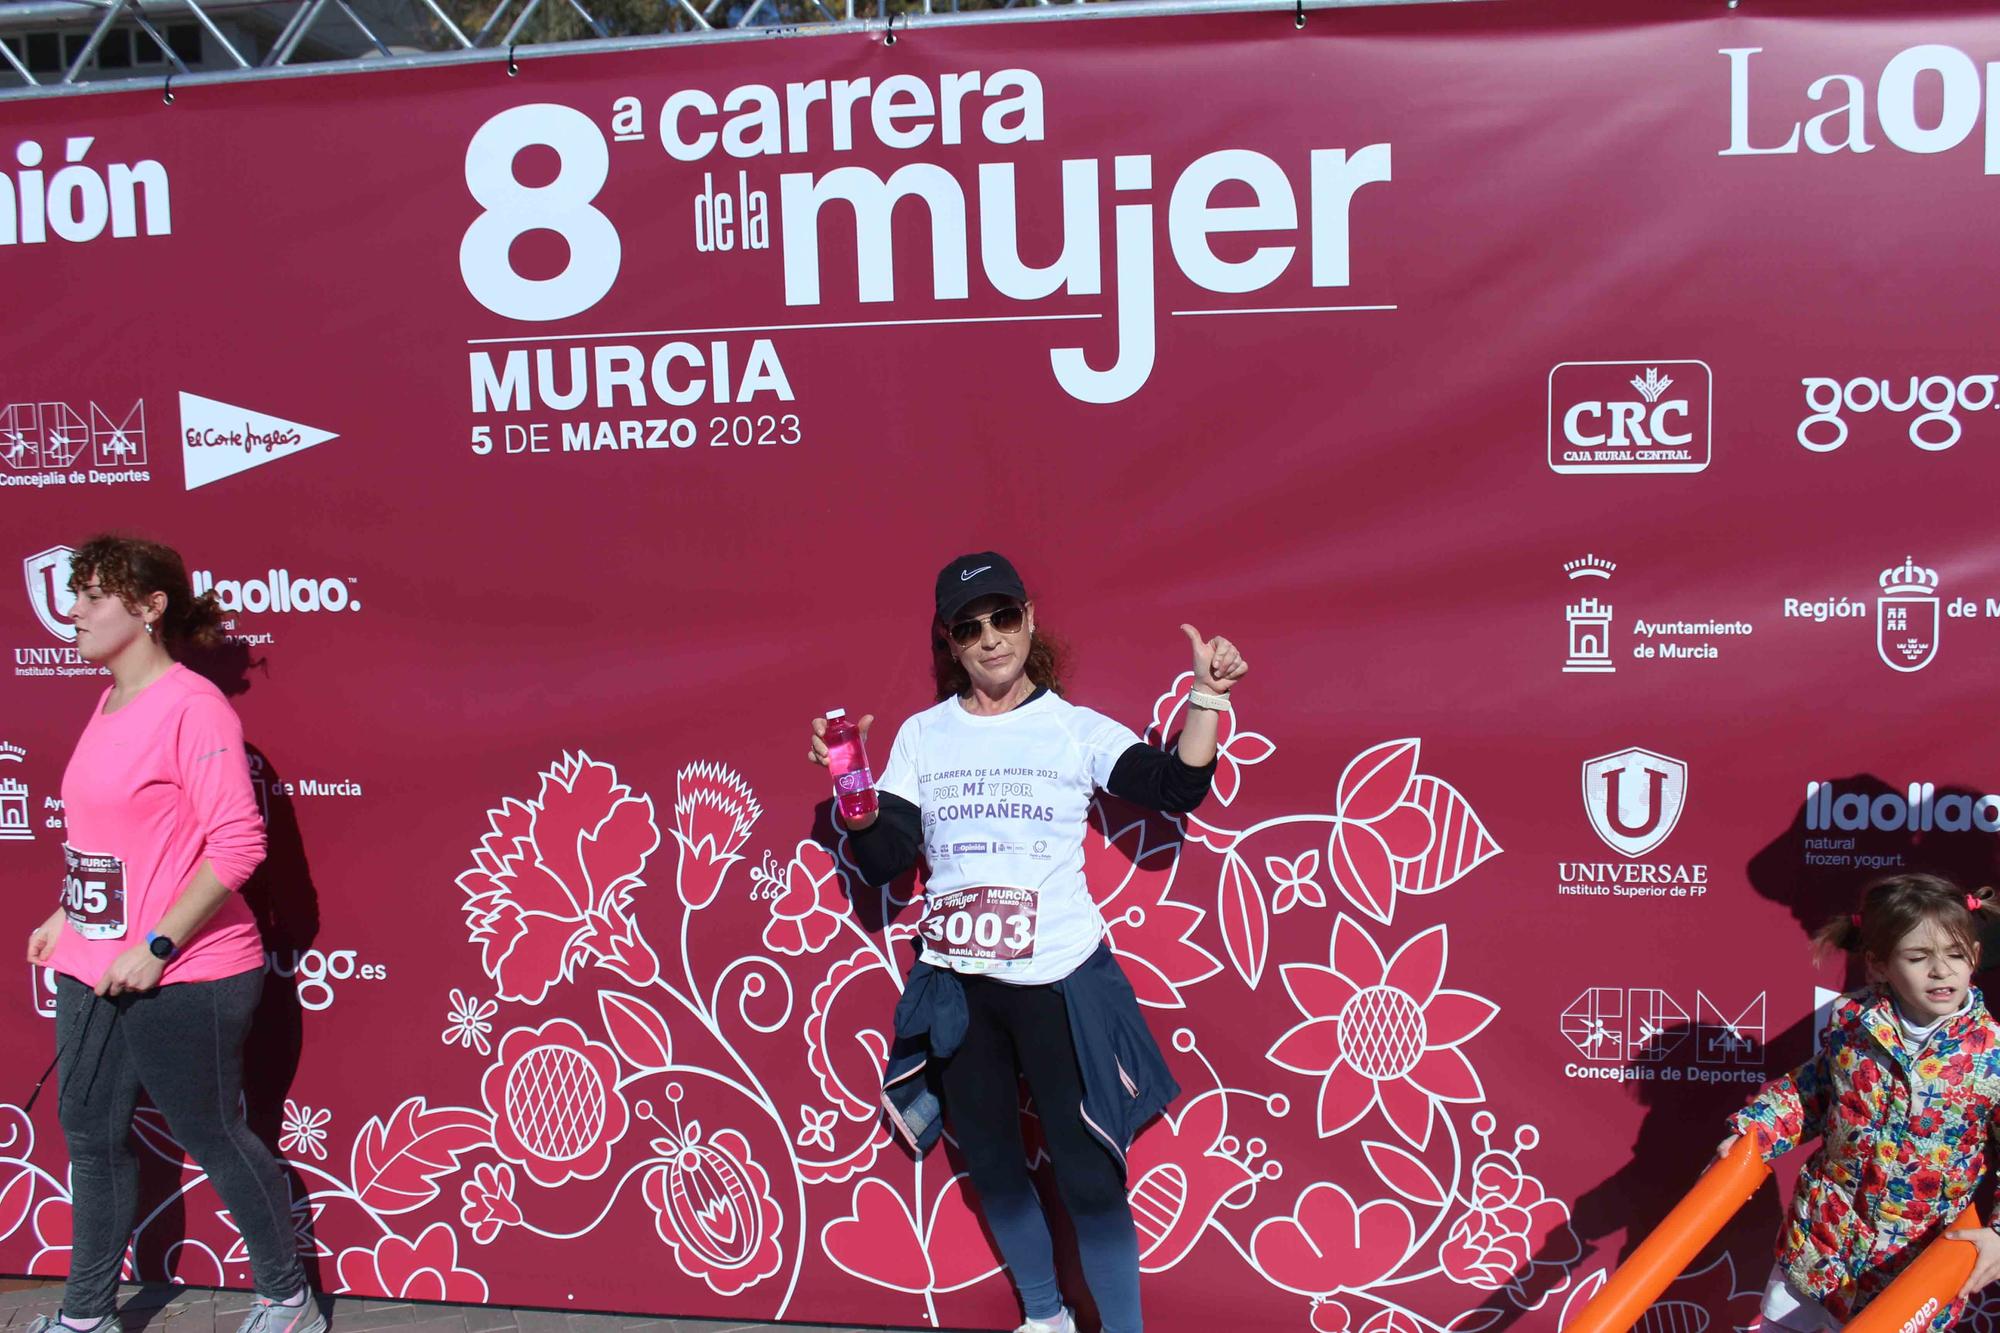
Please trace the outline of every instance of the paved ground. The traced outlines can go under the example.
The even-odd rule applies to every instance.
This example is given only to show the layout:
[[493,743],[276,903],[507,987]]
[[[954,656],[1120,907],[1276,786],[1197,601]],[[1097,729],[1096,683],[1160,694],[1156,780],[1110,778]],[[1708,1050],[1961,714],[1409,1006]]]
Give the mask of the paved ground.
[[[759,1330],[778,1330],[782,1333],[871,1333],[875,1331],[792,1324],[776,1325],[661,1319],[490,1307],[424,1304],[343,1297],[323,1297],[336,1333],[584,1333],[754,1333]],[[128,1286],[121,1290],[121,1309],[126,1333],[234,1333],[252,1299],[249,1293],[164,1286]],[[37,1315],[55,1313],[61,1292],[61,1283],[0,1280],[0,1333],[18,1333]]]

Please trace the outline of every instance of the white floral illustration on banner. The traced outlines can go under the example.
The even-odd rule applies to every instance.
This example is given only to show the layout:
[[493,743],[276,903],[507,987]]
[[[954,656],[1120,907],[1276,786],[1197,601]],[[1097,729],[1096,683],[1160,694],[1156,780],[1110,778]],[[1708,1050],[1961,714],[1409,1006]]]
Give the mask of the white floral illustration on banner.
[[[674,772],[670,819],[631,771],[577,749],[494,793],[451,893],[481,985],[439,985],[417,1011],[440,1068],[422,1083],[352,1116],[287,1101],[279,1140],[303,1191],[295,1219],[338,1290],[419,1300],[508,1300],[510,1265],[529,1253],[588,1272],[600,1240],[648,1247],[657,1300],[680,1311],[774,1320],[822,1317],[796,1297],[851,1282],[881,1323],[979,1323],[1007,1303],[1002,1266],[946,1150],[918,1160],[892,1142],[879,1099],[922,874],[876,890],[854,872],[842,834],[799,838],[802,811],[773,839],[751,782],[726,762],[703,758]],[[1471,1333],[1567,1293],[1579,1252],[1564,1202],[1550,1197],[1529,1160],[1540,1134],[1487,1108],[1480,1042],[1498,1007],[1453,982],[1450,926],[1407,923],[1410,904],[1448,889],[1501,851],[1461,792],[1423,769],[1417,739],[1386,740],[1352,756],[1308,809],[1230,825],[1279,744],[1226,714],[1212,803],[1182,820],[1098,798],[1084,840],[1085,875],[1134,992],[1164,1033],[1183,1096],[1131,1146],[1127,1183],[1146,1273],[1172,1273],[1202,1253],[1243,1266],[1320,1333]],[[28,1118],[0,1104],[0,1240],[32,1227],[32,1272],[67,1264],[69,1184],[34,1163]],[[191,1280],[241,1282],[240,1240],[189,1239],[162,1258],[145,1247],[166,1201],[139,1225],[140,1255]],[[181,1174],[176,1198],[212,1188],[151,1111],[139,1141]],[[1147,740],[1169,745],[1188,705],[1186,674],[1154,703]],[[1233,1019],[1218,1024],[1203,997],[1228,997]],[[1039,1159],[1039,1121],[1026,1118],[1030,1159]]]
[[446,1045],[456,1045],[475,1050],[481,1055],[489,1054],[491,1049],[490,1037],[493,1017],[498,1013],[498,1001],[480,1000],[455,987],[451,990],[448,1022],[442,1038]]
[[331,1111],[300,1106],[288,1097],[284,1104],[284,1116],[279,1146],[280,1152],[305,1154],[320,1160],[327,1158],[326,1140],[327,1127],[331,1120]]

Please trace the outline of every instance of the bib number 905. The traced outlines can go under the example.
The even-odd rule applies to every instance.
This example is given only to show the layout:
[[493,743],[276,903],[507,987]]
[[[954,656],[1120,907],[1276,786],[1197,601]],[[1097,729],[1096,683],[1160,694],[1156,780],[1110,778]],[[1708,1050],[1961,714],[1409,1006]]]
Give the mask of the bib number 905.
[[126,884],[123,864],[116,856],[84,852],[65,846],[65,869],[60,896],[61,906],[72,928],[85,938],[96,939],[118,938],[126,933]]

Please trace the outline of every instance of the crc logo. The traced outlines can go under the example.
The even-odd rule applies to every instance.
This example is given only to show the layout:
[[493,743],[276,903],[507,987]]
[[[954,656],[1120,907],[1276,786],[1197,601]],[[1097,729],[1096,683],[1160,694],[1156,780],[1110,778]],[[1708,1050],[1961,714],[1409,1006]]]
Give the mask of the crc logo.
[[67,643],[75,643],[77,629],[69,616],[76,599],[68,587],[74,550],[66,546],[56,546],[30,556],[24,562],[24,572],[30,604],[38,620],[50,633]]
[[1689,774],[1685,762],[1641,748],[1633,747],[1586,761],[1582,767],[1583,799],[1593,829],[1608,846],[1628,857],[1642,857],[1662,844],[1673,831],[1685,805]]
[[144,400],[137,400],[121,413],[107,411],[94,402],[86,403],[87,414],[61,402],[17,403],[0,406],[0,464],[15,472],[56,472],[80,466],[105,469],[145,467],[147,460]]
[[334,983],[346,981],[378,981],[386,979],[386,966],[381,964],[361,964],[355,950],[325,951],[311,949],[305,950],[274,951],[267,953],[267,972],[284,978],[296,980],[299,999],[303,1008],[316,1012],[328,1009],[334,1001]]
[[1811,452],[1828,453],[1840,449],[1850,438],[1846,415],[1864,415],[1880,410],[1900,415],[1915,413],[1906,429],[1909,442],[1921,451],[1940,452],[1952,448],[1964,435],[1957,411],[1977,412],[1994,409],[2000,374],[1971,375],[1955,382],[1948,376],[1911,376],[1900,386],[1887,379],[1857,377],[1844,382],[1824,377],[1806,377],[1801,381],[1810,414],[1802,420],[1795,435],[1799,444]]
[[1712,377],[1707,363],[1698,360],[1560,363],[1549,376],[1548,461],[1553,471],[1564,474],[1623,473],[1687,473],[1705,471],[1711,459]]

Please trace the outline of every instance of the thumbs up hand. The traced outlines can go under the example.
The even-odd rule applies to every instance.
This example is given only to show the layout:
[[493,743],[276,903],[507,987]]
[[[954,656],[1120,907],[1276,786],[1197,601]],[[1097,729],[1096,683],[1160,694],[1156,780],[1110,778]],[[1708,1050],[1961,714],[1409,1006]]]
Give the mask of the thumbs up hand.
[[1238,649],[1228,640],[1220,636],[1205,640],[1194,626],[1184,623],[1180,627],[1190,641],[1193,653],[1194,687],[1208,693],[1227,695],[1237,681],[1247,674],[1248,667]]

